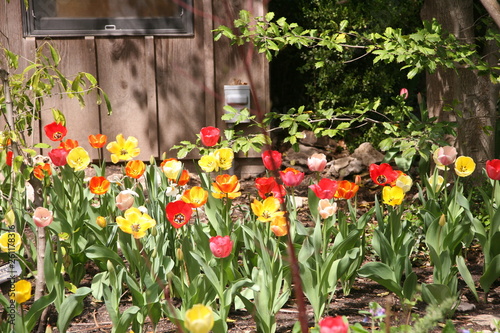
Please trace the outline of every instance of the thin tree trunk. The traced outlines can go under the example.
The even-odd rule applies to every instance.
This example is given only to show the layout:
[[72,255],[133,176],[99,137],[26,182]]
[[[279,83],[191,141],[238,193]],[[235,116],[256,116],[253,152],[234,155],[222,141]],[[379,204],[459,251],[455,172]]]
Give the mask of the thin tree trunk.
[[[496,123],[496,105],[498,98],[499,86],[492,83],[488,77],[470,69],[457,67],[457,70],[439,69],[434,74],[427,74],[426,82],[427,90],[427,107],[431,116],[436,116],[439,121],[457,121],[457,137],[449,140],[450,144],[456,146],[460,154],[472,157],[477,162],[476,175],[480,173],[488,159],[493,159],[495,150],[494,131]],[[430,20],[434,18],[441,24],[444,30],[453,34],[461,41],[468,44],[475,44],[473,0],[426,0],[421,11],[422,20]],[[498,59],[498,48],[492,44],[486,46],[482,52],[489,55],[489,60],[493,65]]]

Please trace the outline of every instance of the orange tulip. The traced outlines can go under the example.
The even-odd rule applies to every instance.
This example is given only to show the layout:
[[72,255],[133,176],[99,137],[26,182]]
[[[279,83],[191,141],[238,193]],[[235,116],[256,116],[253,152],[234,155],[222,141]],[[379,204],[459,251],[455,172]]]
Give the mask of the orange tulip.
[[337,198],[347,199],[351,199],[357,192],[359,190],[359,186],[356,184],[345,180],[341,181],[337,181],[338,187],[334,197]]
[[286,217],[282,216],[276,216],[272,221],[270,226],[271,230],[275,235],[275,236],[279,237],[287,235],[288,232],[287,221]]
[[39,164],[34,167],[33,172],[34,175],[37,179],[42,180],[47,176],[49,176],[52,174],[51,169],[51,167],[49,163],[44,163],[46,164]]
[[110,183],[106,178],[101,176],[99,177],[95,176],[90,179],[89,184],[89,188],[91,192],[92,193],[98,195],[102,195],[106,193],[109,189],[110,185]]
[[198,208],[202,206],[207,202],[208,198],[208,192],[202,188],[198,186],[195,186],[190,189],[186,190],[181,198],[183,201],[191,205],[192,208]]
[[[182,186],[186,185],[189,182],[190,178],[189,172],[185,169],[183,169],[179,178],[177,181],[177,185]],[[175,182],[174,178],[173,180],[172,178],[171,180]]]
[[93,148],[103,148],[107,141],[107,136],[102,134],[97,134],[95,135],[90,135],[88,138],[88,140],[90,144]]
[[127,163],[125,169],[126,175],[130,177],[135,179],[139,179],[144,173],[146,168],[146,166],[144,162],[140,160],[132,160],[128,162]]
[[79,144],[77,140],[68,139],[65,141],[61,141],[59,147],[57,148],[62,148],[68,151],[69,151],[79,146]]
[[238,176],[225,174],[217,176],[215,182],[212,184],[214,188],[214,192],[212,194],[214,197],[219,199],[225,197],[230,198],[228,199],[233,199],[240,196],[242,192],[239,192],[240,188],[240,184],[237,177]]

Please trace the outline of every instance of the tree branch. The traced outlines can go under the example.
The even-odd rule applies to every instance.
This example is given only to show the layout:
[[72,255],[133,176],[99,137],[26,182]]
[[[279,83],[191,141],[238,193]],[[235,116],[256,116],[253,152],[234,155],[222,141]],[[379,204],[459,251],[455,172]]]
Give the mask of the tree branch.
[[500,28],[500,5],[497,0],[480,0],[482,4],[485,8],[494,21],[498,28]]

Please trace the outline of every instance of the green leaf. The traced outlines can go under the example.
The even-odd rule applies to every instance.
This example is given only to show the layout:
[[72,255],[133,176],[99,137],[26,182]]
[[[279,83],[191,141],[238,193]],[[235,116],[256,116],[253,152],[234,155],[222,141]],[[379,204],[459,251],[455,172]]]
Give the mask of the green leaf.
[[449,287],[445,285],[441,284],[422,284],[422,297],[425,302],[429,304],[438,305],[443,303],[446,299],[454,298]]
[[139,312],[140,308],[136,306],[131,306],[131,307],[125,310],[120,316],[119,322],[118,323],[114,330],[114,332],[127,332],[131,322],[136,318],[136,314]]
[[465,262],[464,258],[461,256],[457,256],[456,259],[457,267],[463,279],[466,283],[469,288],[474,295],[477,301],[478,300],[479,301],[478,295],[475,286],[474,281],[471,274],[466,265]]
[[483,289],[486,293],[489,292],[491,286],[500,276],[500,254],[493,258],[483,274],[480,279],[480,284]]
[[65,333],[70,324],[70,322],[73,318],[81,313],[84,305],[83,300],[92,290],[87,287],[80,287],[76,293],[67,297],[63,302],[61,306],[61,310],[58,317],[57,324],[58,330]]
[[34,148],[45,149],[50,149],[51,147],[51,145],[44,143],[38,143],[34,145]]
[[37,323],[44,309],[48,307],[56,298],[56,293],[54,289],[50,294],[43,296],[36,301],[32,304],[24,319],[26,328],[28,332],[31,332]]
[[397,281],[394,273],[389,266],[384,263],[380,262],[369,262],[362,266],[358,272],[360,276],[365,277],[371,279],[380,284],[386,288],[390,291],[394,292],[397,296],[403,298],[402,288]]

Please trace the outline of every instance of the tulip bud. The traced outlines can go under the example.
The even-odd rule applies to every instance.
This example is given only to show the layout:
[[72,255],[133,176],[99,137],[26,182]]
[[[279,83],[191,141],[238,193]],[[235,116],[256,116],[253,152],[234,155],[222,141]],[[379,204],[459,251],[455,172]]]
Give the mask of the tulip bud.
[[444,227],[446,223],[446,215],[444,214],[442,214],[439,220],[439,225],[442,227]]
[[8,209],[10,210],[5,214],[5,218],[4,221],[8,227],[15,226],[15,214],[13,210],[12,209]]
[[359,186],[361,186],[362,182],[362,179],[360,175],[356,175],[355,178],[355,179],[354,183]]
[[181,248],[177,248],[176,251],[176,256],[177,260],[182,261],[184,260],[184,257],[183,252]]
[[101,227],[101,228],[105,228],[107,224],[107,223],[106,219],[102,216],[98,216],[96,220],[97,225]]

